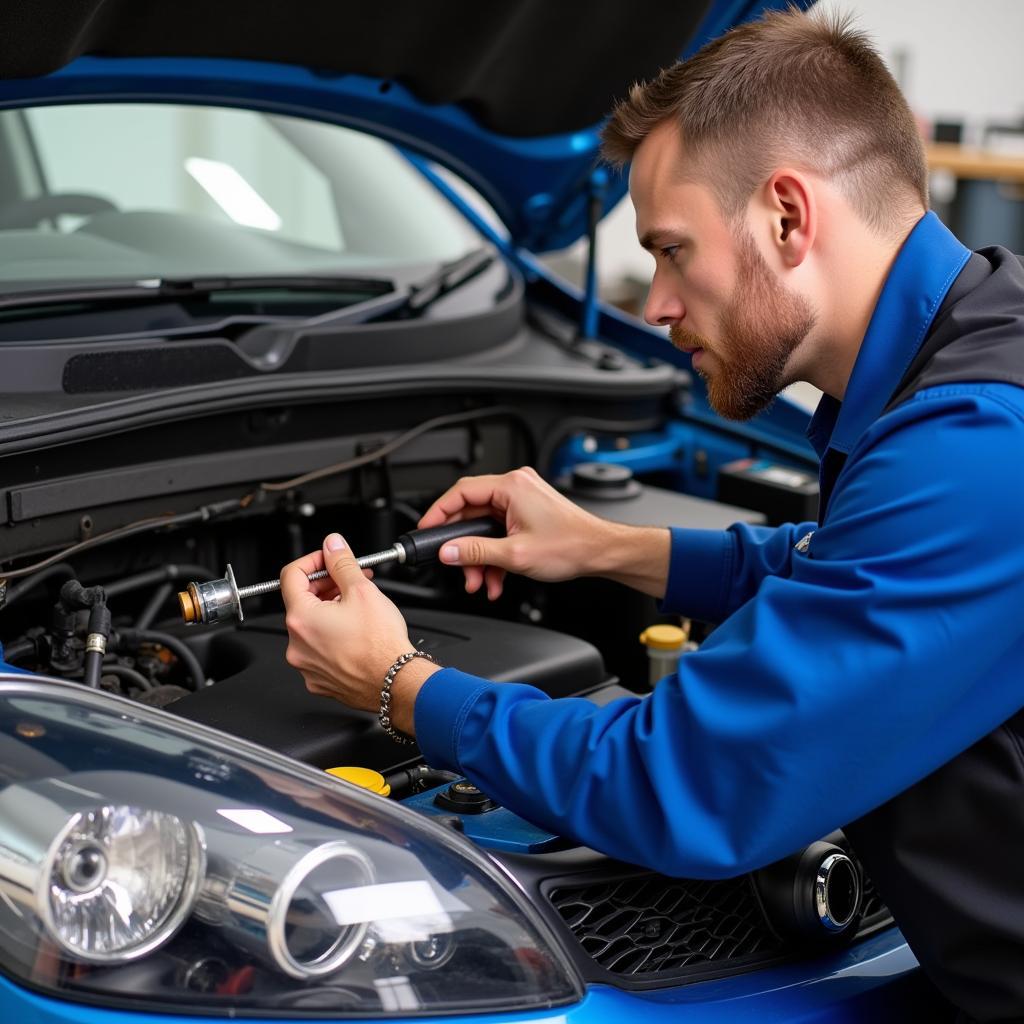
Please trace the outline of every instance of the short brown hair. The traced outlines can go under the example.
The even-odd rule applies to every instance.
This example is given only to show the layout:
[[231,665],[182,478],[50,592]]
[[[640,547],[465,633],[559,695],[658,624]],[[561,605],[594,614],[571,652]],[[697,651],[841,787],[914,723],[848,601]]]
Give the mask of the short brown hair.
[[633,86],[627,99],[618,103],[603,131],[603,155],[611,164],[624,165],[653,128],[674,117],[693,165],[685,174],[711,185],[726,215],[739,216],[755,189],[767,179],[779,163],[790,161],[831,178],[863,220],[884,235],[906,221],[909,207],[918,203],[928,209],[928,174],[922,143],[911,111],[898,86],[864,33],[852,29],[850,16],[807,14],[792,8],[786,12],[769,12],[757,21],[741,25],[706,46],[689,59],[667,68],[651,81]]

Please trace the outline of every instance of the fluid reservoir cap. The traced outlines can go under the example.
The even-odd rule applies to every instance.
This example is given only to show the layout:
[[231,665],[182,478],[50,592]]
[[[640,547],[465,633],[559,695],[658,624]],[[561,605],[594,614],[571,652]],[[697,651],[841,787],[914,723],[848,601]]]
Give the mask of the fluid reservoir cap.
[[361,787],[369,791],[386,797],[390,795],[391,789],[382,774],[371,769],[355,766],[341,766],[327,769],[327,773]]
[[687,634],[682,628],[669,624],[660,624],[648,627],[639,636],[640,641],[648,647],[656,650],[677,652],[682,650],[687,640]]
[[573,469],[568,489],[570,493],[589,498],[611,500],[619,500],[636,497],[641,493],[641,485],[633,477],[632,471],[626,466],[605,462],[578,463]]
[[444,810],[455,811],[461,814],[480,814],[497,808],[498,804],[468,780],[460,780],[453,783],[444,791],[437,794],[434,798],[434,804]]

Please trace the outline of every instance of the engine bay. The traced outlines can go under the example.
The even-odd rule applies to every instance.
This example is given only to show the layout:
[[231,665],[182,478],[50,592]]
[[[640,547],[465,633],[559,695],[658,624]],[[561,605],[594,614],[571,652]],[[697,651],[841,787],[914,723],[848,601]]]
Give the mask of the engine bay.
[[[239,586],[276,578],[282,565],[318,547],[328,532],[341,531],[356,554],[385,551],[410,530],[435,498],[461,476],[504,471],[527,462],[544,468],[571,498],[598,515],[628,523],[724,528],[738,521],[761,522],[764,514],[714,500],[714,465],[752,453],[736,440],[708,433],[696,442],[664,428],[665,405],[680,402],[686,381],[616,356],[634,386],[617,392],[569,387],[581,355],[556,348],[547,358],[551,375],[566,374],[559,397],[541,392],[419,394],[414,402],[382,401],[380,396],[179,416],[153,425],[84,433],[79,441],[31,450],[15,438],[0,446],[7,473],[0,548],[7,583],[0,618],[2,660],[20,669],[79,682],[282,753],[320,770],[353,769],[375,773],[388,797],[447,824],[506,865],[565,940],[585,977],[620,986],[641,988],[732,973],[830,948],[883,927],[890,921],[839,833],[762,872],[721,883],[673,879],[610,858],[538,829],[460,778],[437,770],[387,737],[374,716],[311,694],[285,659],[287,637],[279,594],[258,592],[246,602],[244,620],[231,616],[208,625],[186,625],[177,594],[226,579],[228,564]],[[578,696],[600,703],[649,692],[649,657],[639,635],[651,625],[674,622],[649,598],[610,581],[583,579],[552,585],[511,577],[497,602],[465,594],[461,572],[428,561],[375,567],[374,581],[401,609],[415,644],[445,664],[497,682],[530,682],[553,697]],[[821,865],[832,865],[827,910],[815,910]]]

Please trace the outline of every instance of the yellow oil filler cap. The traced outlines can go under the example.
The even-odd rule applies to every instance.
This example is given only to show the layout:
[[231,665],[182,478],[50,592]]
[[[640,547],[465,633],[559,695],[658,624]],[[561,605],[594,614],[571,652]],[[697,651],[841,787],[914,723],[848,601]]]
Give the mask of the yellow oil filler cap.
[[688,639],[687,633],[680,627],[669,624],[658,624],[646,628],[640,635],[639,639],[646,646],[655,650],[677,652],[681,650]]
[[343,766],[326,769],[327,773],[361,787],[369,791],[386,797],[390,795],[391,789],[382,774],[371,769],[355,766]]

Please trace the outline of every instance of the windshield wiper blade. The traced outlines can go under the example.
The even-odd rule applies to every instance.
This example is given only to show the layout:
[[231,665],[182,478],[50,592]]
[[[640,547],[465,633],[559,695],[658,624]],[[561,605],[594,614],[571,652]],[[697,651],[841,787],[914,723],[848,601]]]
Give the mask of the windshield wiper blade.
[[479,274],[494,262],[496,256],[487,247],[473,250],[461,257],[443,265],[436,271],[410,286],[408,298],[399,311],[405,311],[416,314]]
[[423,278],[397,288],[391,293],[357,304],[298,321],[274,321],[259,325],[246,332],[239,340],[249,351],[263,351],[289,342],[297,337],[323,328],[330,329],[367,323],[391,315],[397,318],[417,315],[428,306],[480,273],[494,261],[495,256],[489,249],[480,248],[444,265]]
[[233,291],[276,290],[323,292],[351,291],[371,294],[369,301],[397,295],[399,305],[405,298],[405,292],[396,292],[393,282],[385,279],[353,276],[334,276],[255,275],[251,276],[214,276],[191,278],[155,278],[115,283],[42,288],[10,293],[0,293],[0,311],[22,308],[68,305],[80,303],[142,303],[155,300],[177,300]]

